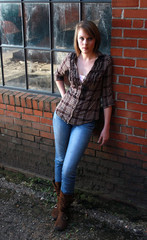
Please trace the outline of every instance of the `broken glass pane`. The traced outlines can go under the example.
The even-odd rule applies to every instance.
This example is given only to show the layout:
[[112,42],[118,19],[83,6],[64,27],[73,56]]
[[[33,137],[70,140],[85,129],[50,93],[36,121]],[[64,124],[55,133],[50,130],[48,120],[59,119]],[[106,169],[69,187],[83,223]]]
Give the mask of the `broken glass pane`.
[[17,49],[3,48],[3,57],[4,73],[5,85],[8,86],[12,86],[22,88],[26,88],[25,79],[25,67],[24,58],[24,54],[23,50],[19,49],[19,50]]
[[111,8],[111,4],[105,3],[85,3],[87,4],[83,4],[83,19],[91,20],[95,22],[98,27],[101,34],[101,40],[100,51],[107,54],[110,54],[111,33],[111,23],[112,17]]
[[49,47],[50,47],[50,43],[49,24],[49,4],[41,4],[31,3],[29,4],[25,4],[25,17],[24,22],[25,20],[25,26],[27,46]]
[[29,89],[40,90],[49,91],[50,93],[52,89],[51,80],[51,69],[50,56],[50,52],[46,51],[32,50],[28,50],[27,53],[27,59],[28,75],[28,79]]
[[75,27],[79,20],[79,11],[78,7],[79,5],[75,3],[76,4],[66,3],[61,3],[63,4],[57,3],[59,4],[53,4],[53,25],[54,47],[55,48],[62,48],[64,49],[69,48],[73,48],[73,43],[74,33]]
[[1,42],[2,44],[15,45],[22,45],[22,22],[21,9],[21,5],[17,3],[1,3],[0,6],[0,20],[1,24],[0,28],[1,36]]

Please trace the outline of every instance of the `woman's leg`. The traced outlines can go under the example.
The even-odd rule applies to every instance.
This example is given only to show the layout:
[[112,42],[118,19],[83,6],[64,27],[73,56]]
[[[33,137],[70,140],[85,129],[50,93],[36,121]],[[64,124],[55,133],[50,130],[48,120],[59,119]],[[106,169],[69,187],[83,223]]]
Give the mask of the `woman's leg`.
[[54,113],[53,122],[54,133],[55,141],[55,182],[61,182],[61,175],[63,163],[65,156],[68,144],[70,134],[71,130],[71,125],[68,124],[63,121],[56,113]]
[[72,126],[72,127],[69,140],[68,142],[68,146],[66,151],[66,155],[64,157],[64,161],[62,169],[62,176],[61,191],[65,194],[72,194],[74,193],[74,189],[76,173],[77,166],[87,146],[91,136],[92,132],[96,123],[92,122],[90,123],[85,124],[78,126]]

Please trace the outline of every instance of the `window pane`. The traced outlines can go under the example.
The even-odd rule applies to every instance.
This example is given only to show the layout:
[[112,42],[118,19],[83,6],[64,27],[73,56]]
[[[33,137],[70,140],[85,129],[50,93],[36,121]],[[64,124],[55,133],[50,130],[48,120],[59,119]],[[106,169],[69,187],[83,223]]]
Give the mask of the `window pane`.
[[25,67],[24,58],[24,54],[23,50],[10,49],[6,48],[8,49],[3,49],[3,59],[4,71],[5,85],[8,86],[12,86],[16,87],[25,88],[26,87],[25,82]]
[[1,38],[2,44],[17,45],[22,45],[22,21],[21,10],[21,6],[20,4],[12,3],[1,3],[0,6],[0,20],[1,24],[2,40]]
[[[65,52],[55,52],[54,55],[54,74],[55,72],[57,69],[57,68],[62,62],[67,55],[69,53]],[[55,82],[54,89],[55,93],[59,93],[59,91],[56,85],[56,84]]]
[[2,82],[2,78],[1,65],[1,58],[0,60],[0,85],[2,86],[3,85]]
[[112,17],[111,12],[111,4],[105,3],[107,4],[101,4],[95,3],[97,4],[91,3],[85,3],[87,4],[83,4],[83,18],[85,19],[94,21],[98,27],[100,31],[101,35],[101,40],[100,51],[102,51],[104,53],[110,54],[111,33],[111,21]]
[[42,90],[51,92],[52,87],[51,82],[51,70],[50,57],[50,53],[46,51],[32,50],[28,50],[27,55],[28,76],[29,88],[29,89]]
[[49,4],[37,4],[33,3],[31,4],[25,4],[25,19],[26,33],[26,37],[27,45],[30,46],[49,47],[50,47],[50,40],[49,35],[50,37],[49,30]]
[[53,27],[54,41],[54,48],[73,48],[73,42],[75,26],[78,22],[79,18],[79,13],[78,4],[74,4],[68,3],[69,4],[64,3],[60,4],[59,3],[57,4],[53,4],[53,23],[54,29]]

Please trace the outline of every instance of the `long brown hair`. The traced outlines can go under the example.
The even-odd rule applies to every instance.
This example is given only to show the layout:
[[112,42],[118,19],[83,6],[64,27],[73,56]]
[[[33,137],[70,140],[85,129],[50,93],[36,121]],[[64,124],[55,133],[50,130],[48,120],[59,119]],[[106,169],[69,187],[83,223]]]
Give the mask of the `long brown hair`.
[[90,21],[85,20],[87,21],[82,21],[77,24],[75,29],[74,40],[74,46],[77,56],[79,56],[80,52],[81,52],[78,45],[78,33],[80,28],[84,29],[86,33],[90,36],[94,37],[95,39],[95,43],[94,52],[97,52],[100,44],[101,39],[100,37],[100,33],[97,27],[94,22]]

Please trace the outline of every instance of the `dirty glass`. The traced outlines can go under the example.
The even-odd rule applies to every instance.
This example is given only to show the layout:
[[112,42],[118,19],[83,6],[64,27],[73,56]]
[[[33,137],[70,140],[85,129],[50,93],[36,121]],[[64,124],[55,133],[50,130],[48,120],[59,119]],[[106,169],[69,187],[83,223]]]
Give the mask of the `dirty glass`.
[[31,3],[29,4],[25,4],[25,20],[24,18],[25,23],[26,41],[27,46],[50,47],[50,42],[49,23],[49,4],[45,4],[43,3],[41,4]]
[[95,22],[95,23],[98,27],[101,34],[101,40],[100,51],[107,54],[110,54],[111,33],[111,21],[112,17],[111,8],[110,4],[105,3],[107,4],[101,3],[102,4],[96,3],[85,3],[87,4],[83,4],[83,19],[91,20]]
[[8,86],[16,87],[20,88],[24,88],[26,87],[25,82],[25,70],[24,55],[24,51],[20,49],[17,49],[3,48],[3,59],[4,71],[5,85]]
[[27,53],[27,61],[28,75],[28,79],[29,89],[40,90],[49,91],[50,93],[52,89],[51,74],[51,70],[50,57],[50,53],[47,51],[32,50],[28,50]]
[[53,26],[53,42],[54,48],[61,48],[65,49],[69,48],[73,48],[73,42],[75,25],[78,23],[79,19],[79,13],[78,4],[66,3],[58,4],[60,3],[57,4],[53,4]]
[[[54,74],[55,72],[57,69],[57,68],[62,62],[67,55],[69,53],[65,52],[55,52],[54,54],[54,58],[53,62],[54,64],[53,66]],[[56,82],[54,88],[55,93],[59,93],[58,89],[56,85]]]
[[1,58],[0,60],[0,85],[2,85],[2,77],[1,64]]
[[18,3],[0,3],[0,22],[1,42],[2,44],[15,45],[22,45],[22,22],[21,9],[21,5]]

